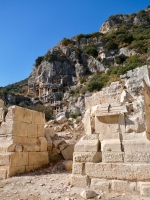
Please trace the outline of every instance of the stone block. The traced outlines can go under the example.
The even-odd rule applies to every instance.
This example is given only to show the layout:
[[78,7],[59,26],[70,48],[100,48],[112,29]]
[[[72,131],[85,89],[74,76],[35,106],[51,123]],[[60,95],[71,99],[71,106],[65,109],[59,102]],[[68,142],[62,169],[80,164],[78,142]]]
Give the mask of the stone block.
[[105,151],[102,155],[102,162],[107,163],[113,163],[120,162],[124,162],[124,153],[119,152],[105,153]]
[[27,124],[23,122],[18,121],[14,121],[13,125],[13,129],[12,134],[13,136],[17,136],[26,137],[27,135]]
[[23,151],[26,152],[39,152],[40,150],[40,149],[39,145],[35,144],[23,144]]
[[28,139],[30,137],[37,137],[37,125],[35,124],[26,124],[27,134]]
[[53,146],[56,148],[58,148],[59,144],[61,144],[61,143],[65,141],[63,140],[54,140],[53,142]]
[[38,142],[37,138],[36,137],[32,137],[28,138],[29,137],[23,137],[13,136],[13,141],[14,143],[27,144],[37,144]]
[[40,165],[40,166],[48,164],[49,162],[48,152],[29,152],[29,164],[27,165]]
[[99,135],[100,134],[88,134],[84,136],[80,139],[83,140],[97,140]]
[[76,152],[97,152],[99,149],[99,140],[98,139],[96,140],[81,140],[77,143],[76,144],[74,150]]
[[39,137],[39,145],[40,149],[39,150],[43,152],[47,151],[47,141],[45,137]]
[[76,162],[91,162],[95,163],[103,161],[102,160],[102,152],[74,152],[73,155],[73,161]]
[[14,175],[18,174],[25,173],[25,166],[20,166],[18,167],[11,167],[9,168],[8,177],[14,176]]
[[71,185],[79,187],[87,187],[88,185],[88,179],[87,175],[79,175],[73,174],[71,177]]
[[138,186],[138,192],[139,190],[141,195],[146,197],[150,197],[150,182],[138,182],[137,186],[138,184],[137,188]]
[[40,124],[38,125],[43,124],[45,123],[45,114],[40,112],[34,111],[33,110],[32,117],[33,115],[32,122],[34,124],[38,124],[36,125]]
[[26,172],[29,172],[34,170],[34,165],[28,165],[30,166],[26,166],[25,169]]
[[133,153],[125,153],[124,162],[135,163],[135,162],[138,163],[150,163],[150,153],[148,152],[143,152],[145,153],[139,152],[135,153],[137,152]]
[[0,166],[2,166],[9,165],[9,164],[11,153],[0,153]]
[[11,168],[24,166],[28,165],[28,152],[14,152],[16,153],[12,153],[10,157],[10,166]]
[[[7,152],[14,152],[15,150],[15,148],[16,144],[9,144],[6,148],[7,148]],[[4,151],[5,151],[5,147],[3,150]],[[0,149],[0,151],[1,151],[1,150]]]
[[15,152],[22,152],[23,150],[23,148],[21,144],[16,144],[15,147]]
[[45,133],[44,129],[44,125],[39,125],[38,123],[37,128],[37,137],[44,137]]
[[0,180],[8,178],[7,177],[7,170],[9,170],[5,167],[0,167]]
[[61,151],[61,153],[63,156],[65,160],[73,160],[74,144],[69,144],[71,145],[68,145],[65,149]]
[[73,163],[73,167],[72,172],[74,174],[83,174],[84,163],[83,165],[83,163]]
[[103,140],[101,143],[101,151],[104,152],[121,152],[121,144],[119,139],[113,139],[109,140]]
[[150,179],[150,164],[137,164],[115,163],[85,163],[85,173],[86,175],[94,178],[111,179],[121,180],[138,181],[146,181]]
[[115,192],[131,192],[136,191],[136,182],[132,182],[120,180],[112,180],[112,190]]
[[116,139],[120,139],[120,135],[119,132],[111,133],[110,131],[109,133],[105,134],[107,133],[101,133],[99,134],[99,138],[100,142],[104,140]]
[[124,150],[125,154],[126,152],[133,153],[142,152],[142,153],[146,152],[150,152],[150,141],[145,139],[146,140],[123,140],[122,143]]
[[95,189],[99,189],[99,190],[107,192],[105,191],[109,191],[111,185],[111,181],[109,180],[104,179],[92,178],[91,181],[91,188]]

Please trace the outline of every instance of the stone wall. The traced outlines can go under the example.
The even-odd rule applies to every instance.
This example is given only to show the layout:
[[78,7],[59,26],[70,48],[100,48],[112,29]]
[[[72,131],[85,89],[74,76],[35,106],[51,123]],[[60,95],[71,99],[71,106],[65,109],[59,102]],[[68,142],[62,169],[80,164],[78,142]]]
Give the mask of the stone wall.
[[[73,159],[72,184],[81,187],[85,187],[89,186],[92,188],[97,188],[103,191],[130,192],[140,192],[141,195],[150,196],[150,156],[149,125],[150,111],[149,107],[150,97],[150,84],[149,73],[150,69],[147,65],[143,67],[135,70],[134,75],[128,78],[126,76],[124,81],[127,89],[122,89],[122,93],[120,93],[120,86],[118,88],[120,95],[120,100],[118,103],[119,97],[115,98],[115,94],[109,97],[107,102],[107,95],[96,97],[100,104],[95,105],[95,102],[89,101],[87,105],[87,110],[83,121],[85,128],[85,136],[75,145],[75,149]],[[145,123],[145,112],[146,114],[146,126]],[[94,94],[90,99],[94,98]],[[100,100],[105,100],[104,102]],[[93,102],[94,106],[92,106]]]
[[49,163],[47,148],[47,141],[44,135],[44,131],[45,115],[41,113],[23,108],[17,106],[9,107],[8,112],[0,127],[0,178],[4,178],[12,176],[16,174],[21,173],[28,172],[40,167]]

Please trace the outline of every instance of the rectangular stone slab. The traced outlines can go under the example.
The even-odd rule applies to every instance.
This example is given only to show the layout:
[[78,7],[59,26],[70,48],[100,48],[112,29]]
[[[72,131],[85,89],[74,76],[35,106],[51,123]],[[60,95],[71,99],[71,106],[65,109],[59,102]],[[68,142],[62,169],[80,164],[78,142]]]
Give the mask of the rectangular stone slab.
[[74,152],[73,155],[73,161],[76,162],[92,162],[94,163],[103,161],[102,160],[102,152]]
[[74,152],[97,152],[99,149],[99,140],[98,139],[96,140],[81,140],[76,144],[74,148]]
[[135,164],[115,163],[109,164],[111,163],[86,163],[85,166],[85,174],[89,176],[89,177],[107,179],[125,180],[138,181],[150,181],[150,164]]

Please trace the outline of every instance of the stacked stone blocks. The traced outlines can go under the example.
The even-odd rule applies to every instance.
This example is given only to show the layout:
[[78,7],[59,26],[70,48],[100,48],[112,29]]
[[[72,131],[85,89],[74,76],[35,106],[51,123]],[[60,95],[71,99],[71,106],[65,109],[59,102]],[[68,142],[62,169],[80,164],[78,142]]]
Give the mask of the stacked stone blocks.
[[41,113],[23,108],[17,106],[9,107],[8,112],[5,118],[5,121],[2,122],[0,128],[0,171],[2,172],[0,178],[4,178],[12,176],[16,174],[21,173],[28,172],[40,167],[49,163],[47,148],[47,141],[44,135],[44,129],[45,117],[43,113]]

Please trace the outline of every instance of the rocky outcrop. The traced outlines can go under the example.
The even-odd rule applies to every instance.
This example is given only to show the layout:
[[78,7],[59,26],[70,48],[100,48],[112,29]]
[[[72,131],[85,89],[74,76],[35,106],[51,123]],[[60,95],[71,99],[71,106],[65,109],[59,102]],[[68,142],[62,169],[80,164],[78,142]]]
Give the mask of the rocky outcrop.
[[148,8],[144,10],[139,12],[140,13],[129,14],[131,15],[116,15],[109,17],[109,19],[105,22],[104,22],[100,28],[100,32],[104,34],[110,31],[111,28],[118,25],[137,25],[135,26],[144,25],[149,25],[150,23],[149,18],[150,20],[149,15],[149,10]]

